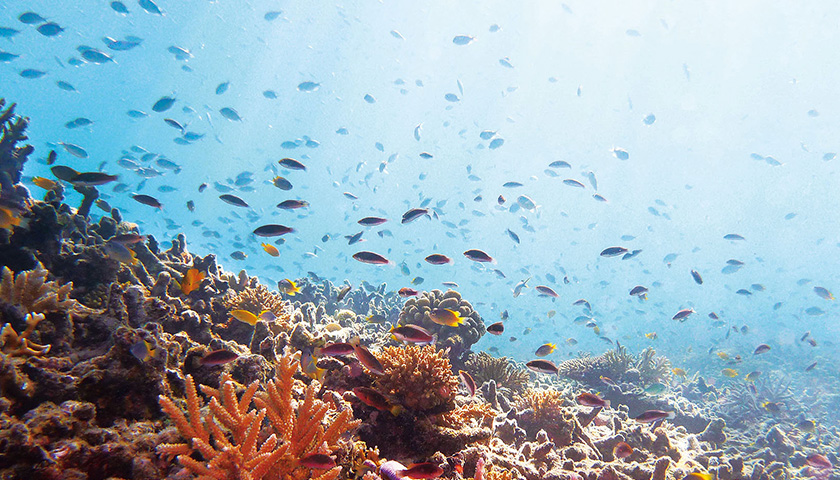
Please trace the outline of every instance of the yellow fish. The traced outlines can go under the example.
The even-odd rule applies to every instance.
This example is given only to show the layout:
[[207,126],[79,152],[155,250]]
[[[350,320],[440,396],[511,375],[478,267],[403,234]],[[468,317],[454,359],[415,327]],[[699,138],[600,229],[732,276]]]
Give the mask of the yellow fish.
[[131,354],[142,362],[146,362],[155,356],[156,352],[156,346],[145,340],[141,340],[134,344],[130,349]]
[[52,180],[42,177],[37,176],[32,178],[32,182],[37,186],[44,189],[49,190],[53,190],[58,187],[58,183]]
[[0,207],[0,228],[10,230],[14,226],[19,226],[21,222],[20,216],[18,212],[4,207]]
[[556,350],[556,345],[552,343],[546,343],[537,349],[535,354],[539,357],[543,357],[548,355],[552,353]]
[[248,311],[244,310],[234,310],[230,312],[232,317],[244,323],[246,323],[254,327],[259,320],[259,317]]
[[739,375],[737,371],[733,369],[729,368],[725,368],[720,372],[725,376],[730,378],[734,378]]
[[652,340],[656,340],[658,337],[657,333],[656,332],[653,332],[645,334],[645,337]]
[[431,311],[430,317],[433,322],[442,325],[453,327],[461,325],[464,321],[461,317],[459,312],[450,309],[436,308]]
[[181,290],[183,294],[188,295],[193,291],[197,289],[202,281],[205,277],[205,273],[198,270],[194,268],[190,268],[186,273],[180,285]]
[[683,480],[712,480],[713,478],[712,474],[707,473],[697,472],[693,472],[683,477]]
[[278,282],[278,288],[283,292],[290,296],[294,296],[298,293],[300,293],[300,289],[291,279],[285,279]]
[[672,369],[672,373],[676,376],[681,377],[686,377],[686,372],[684,369],[677,367]]
[[717,352],[717,355],[720,359],[725,360],[729,360],[730,357],[729,356],[726,352]]
[[266,252],[270,255],[274,257],[278,257],[280,254],[279,250],[273,245],[265,243],[260,244]]
[[754,371],[749,373],[744,377],[745,381],[752,382],[756,380],[761,374],[761,372],[759,371]]
[[301,370],[303,373],[311,378],[321,381],[326,371],[327,370],[317,367],[317,359],[309,348],[302,350],[300,356],[300,362]]
[[126,263],[132,265],[136,265],[138,262],[135,252],[119,242],[108,241],[102,246],[108,257],[118,261],[122,263]]

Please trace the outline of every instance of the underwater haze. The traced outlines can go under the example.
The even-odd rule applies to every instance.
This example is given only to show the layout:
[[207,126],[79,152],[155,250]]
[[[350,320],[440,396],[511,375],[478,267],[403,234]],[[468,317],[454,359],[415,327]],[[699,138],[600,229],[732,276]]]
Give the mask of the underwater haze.
[[[701,374],[709,385],[725,388],[753,373],[783,377],[816,399],[838,381],[838,306],[831,292],[840,290],[840,190],[838,184],[840,98],[837,94],[840,4],[829,2],[506,2],[298,2],[201,0],[43,1],[4,0],[0,6],[0,94],[30,120],[27,136],[35,149],[22,180],[36,198],[45,192],[31,178],[53,178],[54,165],[119,176],[97,187],[102,201],[89,212],[93,223],[115,209],[166,248],[182,232],[193,255],[214,254],[225,270],[256,276],[274,292],[281,281],[362,285],[383,291],[457,289],[489,325],[502,321],[504,332],[484,335],[470,348],[529,363],[539,348],[553,364],[626,346],[633,353],[651,347],[687,375]],[[253,231],[271,223],[293,229],[268,238]],[[78,206],[83,196],[68,186],[66,203]],[[425,260],[432,253],[452,260],[439,266]],[[366,216],[388,220],[376,226],[358,224]],[[359,261],[358,252],[374,252],[381,260]],[[422,209],[412,221],[400,221],[412,209]],[[472,249],[491,258],[464,254]]]
[[[545,341],[579,340],[568,352],[604,349],[604,342],[571,320],[586,312],[570,304],[581,297],[589,301],[603,337],[637,347],[649,345],[644,333],[657,332],[656,346],[671,354],[771,342],[785,352],[775,360],[793,369],[806,366],[814,353],[793,341],[806,330],[824,331],[827,340],[838,335],[835,305],[813,295],[816,284],[831,289],[838,272],[836,145],[836,75],[824,49],[837,35],[831,4],[805,9],[784,2],[692,5],[646,2],[641,5],[483,2],[410,6],[400,2],[321,4],[254,2],[158,2],[159,15],[127,0],[125,14],[104,2],[7,2],[2,8],[2,23],[21,32],[2,41],[2,50],[21,56],[2,64],[4,91],[33,120],[30,135],[40,156],[56,147],[61,165],[118,174],[123,193],[102,186],[103,199],[162,242],[184,231],[194,252],[215,254],[232,269],[244,268],[269,284],[313,272],[334,282],[363,280],[397,289],[421,276],[425,290],[450,280],[479,302],[486,319],[507,309],[519,342],[512,351],[507,336],[482,342],[518,357]],[[276,258],[267,255],[251,232],[264,222],[292,226]],[[16,18],[30,9],[65,30],[48,38]],[[540,298],[532,287],[513,299],[512,288],[526,278],[557,290],[560,298]],[[350,257],[359,250],[377,251],[398,266],[371,266]],[[603,258],[598,253],[613,245],[643,251],[633,259]],[[400,226],[401,214],[421,204],[435,216]],[[495,258],[495,265],[477,265],[461,254],[475,247]],[[128,193],[151,194],[164,205],[160,211],[134,202]],[[82,59],[78,46],[88,46],[108,56],[101,64]],[[669,321],[672,314],[689,306],[699,313],[684,324]],[[277,164],[284,156],[301,160],[307,171],[288,171]],[[450,256],[452,265],[431,266],[422,259],[435,252]],[[309,207],[284,211],[274,206],[287,199],[307,200]],[[227,192],[241,197],[251,209],[228,205],[217,197]],[[62,149],[59,142],[81,146],[89,156],[81,160]],[[164,95],[176,99],[171,109],[158,113],[151,108]],[[368,215],[390,220],[372,229],[355,223]],[[651,288],[646,302],[627,295],[636,284]],[[723,340],[729,327],[749,326],[751,334]],[[198,138],[190,142],[163,119],[173,119]],[[721,273],[730,258],[746,264],[734,274]],[[285,192],[270,182],[279,174],[294,186]],[[366,242],[350,246],[344,237],[361,231]],[[31,165],[25,174],[50,176],[47,167]],[[521,194],[533,200],[535,209],[516,208]],[[35,80],[19,75],[28,68],[46,72]],[[706,315],[714,310],[725,322],[717,328]],[[66,128],[76,118],[90,119],[91,125]],[[173,161],[176,171],[154,163],[159,157]],[[110,41],[125,41],[126,50],[108,49]],[[219,114],[224,107],[235,111],[238,121]],[[703,276],[702,286],[691,280],[692,268]],[[249,255],[243,261],[229,258],[236,250]],[[824,312],[816,317],[805,312],[814,305]],[[118,164],[120,157],[133,160],[127,169]],[[732,232],[745,240],[723,239]],[[75,91],[57,87],[66,81]]]

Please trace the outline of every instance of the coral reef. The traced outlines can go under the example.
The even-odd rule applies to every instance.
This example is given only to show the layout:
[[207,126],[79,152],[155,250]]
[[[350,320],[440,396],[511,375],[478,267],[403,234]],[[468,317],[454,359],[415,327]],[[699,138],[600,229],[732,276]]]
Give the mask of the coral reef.
[[387,347],[376,356],[383,366],[383,374],[377,377],[375,381],[376,388],[387,397],[393,398],[397,403],[415,411],[444,411],[452,408],[458,386],[458,379],[453,375],[449,360],[443,351],[431,345],[424,346],[408,345],[404,347]]
[[0,205],[8,209],[23,209],[29,197],[29,193],[24,186],[20,184],[22,170],[29,156],[35,149],[30,145],[17,146],[28,139],[25,133],[29,120],[14,113],[16,105],[12,104],[5,108],[6,100],[0,97],[0,128],[2,132],[0,139]]
[[[480,315],[469,302],[461,298],[460,293],[450,290],[443,292],[439,290],[425,291],[419,297],[407,299],[399,315],[399,325],[413,324],[424,328],[430,332],[438,335],[438,346],[443,349],[450,348],[450,358],[457,362],[456,366],[461,366],[466,360],[466,356],[471,346],[477,342],[485,332],[485,327]],[[432,310],[438,308],[444,308],[459,312],[464,322],[456,327],[440,325],[432,321],[430,314]]]
[[478,352],[477,354],[471,355],[464,368],[470,373],[478,385],[480,385],[491,380],[495,381],[497,386],[508,389],[513,392],[520,393],[526,389],[531,379],[530,373],[526,370],[517,366],[508,357],[494,357],[484,352]]
[[[302,292],[293,297],[268,289],[244,271],[234,274],[217,265],[215,256],[190,254],[185,236],[177,235],[168,250],[112,209],[94,222],[88,211],[99,191],[84,186],[79,209],[63,203],[64,186],[48,191],[43,201],[34,201],[20,183],[22,167],[33,148],[23,145],[26,122],[0,101],[0,207],[10,212],[0,232],[0,396],[0,478],[92,479],[283,478],[394,480],[406,463],[426,462],[445,479],[478,478],[493,480],[681,480],[691,473],[709,473],[719,480],[839,479],[836,470],[812,466],[815,453],[837,465],[840,440],[836,420],[840,379],[835,372],[819,378],[828,384],[798,383],[770,371],[753,384],[736,378],[723,384],[698,376],[672,378],[670,362],[649,348],[634,356],[622,345],[599,356],[583,356],[560,363],[558,378],[537,377],[508,358],[470,352],[485,330],[480,315],[457,292],[433,290],[404,302],[383,283],[346,288],[312,274],[298,282]],[[366,346],[382,365],[382,374],[361,367],[356,356],[319,357],[323,345],[354,340]],[[438,335],[438,344],[395,346],[386,331],[396,322],[420,325]],[[457,309],[466,322],[458,327],[440,326],[428,317],[432,307]],[[574,402],[581,389],[599,392],[613,408],[590,408]],[[107,252],[120,237],[138,240],[127,245],[138,261],[113,257]],[[655,409],[675,413],[675,418],[648,424],[634,420],[642,411]],[[230,319],[232,310],[273,313],[250,323]],[[475,392],[460,386],[456,372],[469,371],[479,388]],[[182,285],[198,271],[201,279],[187,289]]]
[[336,285],[326,279],[321,279],[311,273],[309,278],[298,279],[296,283],[301,292],[294,297],[296,308],[306,303],[310,303],[316,307],[323,307],[327,315],[335,315],[341,310],[354,312],[357,316],[366,317],[372,315],[380,315],[390,323],[395,322],[402,306],[402,300],[396,291],[387,291],[386,283],[376,287],[364,282],[356,288],[351,287],[345,294],[340,302],[336,301],[342,290],[348,285]]
[[15,356],[27,356],[25,355],[40,356],[49,352],[50,345],[40,345],[28,339],[39,323],[45,318],[44,314],[36,313],[28,313],[25,318],[26,328],[22,333],[18,334],[9,323],[5,324],[0,332],[0,350],[4,355]]
[[[287,354],[278,359],[276,377],[267,383],[264,390],[258,392],[259,382],[254,380],[237,398],[235,382],[228,378],[224,379],[222,388],[215,389],[202,385],[201,391],[211,397],[206,413],[200,413],[204,406],[198,397],[193,379],[188,375],[186,383],[186,401],[189,420],[168,396],[160,396],[161,407],[173,421],[181,435],[188,439],[188,443],[158,445],[158,452],[164,455],[177,455],[178,462],[193,474],[213,478],[233,478],[242,475],[255,479],[268,478],[310,478],[311,468],[299,464],[298,460],[308,453],[329,454],[340,448],[348,448],[340,442],[342,436],[357,426],[360,421],[354,421],[350,410],[340,405],[325,403],[316,397],[316,383],[305,389],[304,399],[294,400],[295,384],[294,375],[299,365]],[[343,467],[335,466],[315,478],[326,480],[336,479]],[[265,420],[272,426],[272,434],[261,437],[262,425]],[[197,460],[190,455],[195,451],[200,454],[203,461]],[[257,409],[251,407],[252,400]]]
[[[265,286],[257,284],[256,286],[246,286],[243,290],[229,292],[223,299],[223,305],[229,310],[245,310],[257,315],[264,311],[268,311],[274,314],[278,318],[287,320],[290,314],[290,305],[277,293],[269,291]],[[288,321],[284,325],[288,330]]]
[[0,302],[19,307],[26,313],[39,313],[63,310],[67,311],[74,307],[76,303],[75,299],[68,298],[73,288],[73,282],[59,285],[54,281],[45,281],[49,273],[40,263],[34,269],[20,272],[16,275],[7,267],[3,267],[0,277]]

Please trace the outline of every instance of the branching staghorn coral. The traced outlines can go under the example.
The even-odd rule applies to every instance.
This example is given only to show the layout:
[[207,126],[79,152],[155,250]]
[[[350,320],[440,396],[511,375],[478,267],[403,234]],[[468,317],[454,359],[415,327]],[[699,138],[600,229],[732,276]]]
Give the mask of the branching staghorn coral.
[[41,345],[29,340],[29,336],[33,333],[39,322],[45,318],[45,314],[35,313],[30,313],[26,315],[27,328],[20,335],[15,331],[11,324],[5,324],[0,332],[0,350],[4,354],[10,356],[39,356],[47,354],[50,349],[50,345]]
[[443,411],[451,409],[458,387],[458,379],[452,374],[450,362],[444,351],[432,345],[421,347],[413,345],[402,347],[388,347],[375,355],[383,366],[384,373],[375,381],[375,388],[386,397],[393,398],[399,404],[411,410],[420,411],[438,410]]
[[475,355],[472,355],[466,363],[466,369],[473,377],[479,386],[487,381],[494,380],[498,386],[507,388],[514,392],[519,393],[523,392],[527,387],[530,380],[530,374],[525,370],[517,367],[506,357],[494,357],[484,352],[481,352]]
[[20,272],[16,275],[7,267],[3,267],[0,277],[0,301],[21,307],[25,313],[43,313],[53,311],[67,311],[76,305],[77,301],[68,297],[73,287],[73,282],[61,285],[54,281],[47,282],[46,278],[49,272],[39,263],[34,269]]
[[[182,436],[188,438],[188,443],[158,445],[159,454],[177,456],[178,462],[190,472],[205,479],[255,479],[268,478],[333,480],[338,477],[342,467],[337,466],[318,474],[312,474],[312,469],[298,464],[299,458],[310,453],[328,454],[340,447],[340,437],[357,426],[360,421],[354,421],[349,407],[334,415],[334,407],[316,398],[317,384],[313,383],[305,389],[304,399],[295,401],[296,382],[293,376],[300,365],[287,353],[278,360],[277,375],[259,392],[259,381],[252,382],[237,399],[236,384],[227,376],[218,390],[202,385],[201,390],[211,398],[205,413],[205,406],[198,396],[191,376],[187,376],[186,389],[187,416],[169,397],[160,396],[161,409],[172,419]],[[272,434],[264,439],[260,438],[264,419],[271,428]],[[197,451],[204,460],[197,460],[190,455]],[[251,408],[252,400],[257,408]]]

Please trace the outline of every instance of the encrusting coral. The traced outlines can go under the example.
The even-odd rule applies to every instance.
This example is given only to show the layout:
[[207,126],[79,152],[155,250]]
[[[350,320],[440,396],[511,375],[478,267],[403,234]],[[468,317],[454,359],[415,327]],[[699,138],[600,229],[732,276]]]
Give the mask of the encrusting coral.
[[376,355],[383,367],[383,373],[375,380],[375,388],[382,394],[395,400],[399,404],[414,411],[443,411],[451,409],[458,389],[458,380],[452,373],[450,362],[444,351],[430,345],[424,346],[408,345],[404,347],[387,347]]
[[3,267],[2,274],[0,278],[0,301],[21,307],[25,313],[57,311],[71,309],[76,303],[75,299],[68,298],[73,286],[72,282],[61,285],[54,281],[45,281],[49,272],[39,263],[34,269],[20,272],[16,275],[7,267]]
[[[335,413],[336,405],[331,405],[316,398],[317,384],[313,383],[306,388],[304,397],[300,402],[293,399],[296,388],[294,375],[300,365],[288,354],[278,359],[277,376],[266,384],[265,389],[258,392],[259,382],[254,380],[237,399],[235,383],[227,377],[219,390],[202,385],[200,390],[211,397],[207,410],[198,397],[192,377],[187,376],[186,397],[189,420],[170,397],[160,396],[161,409],[172,419],[182,436],[188,438],[188,443],[159,445],[158,452],[164,455],[176,455],[181,465],[200,478],[226,478],[249,479],[272,478],[332,480],[338,477],[342,467],[335,466],[316,476],[310,478],[311,468],[298,464],[299,459],[309,453],[328,454],[343,447],[341,437],[361,422],[352,419],[351,409],[347,408]],[[266,439],[261,433],[265,418],[273,432]],[[204,460],[197,460],[190,455],[197,451]],[[252,400],[257,408],[251,407]]]

